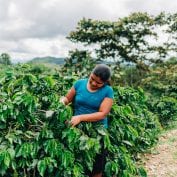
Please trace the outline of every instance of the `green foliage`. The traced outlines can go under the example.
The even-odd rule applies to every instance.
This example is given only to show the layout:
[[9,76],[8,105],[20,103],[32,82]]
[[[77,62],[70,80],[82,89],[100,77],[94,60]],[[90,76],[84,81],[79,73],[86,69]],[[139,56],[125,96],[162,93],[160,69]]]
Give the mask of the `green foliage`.
[[34,58],[27,63],[33,64],[31,63],[36,64],[34,63],[39,64],[55,64],[60,65],[64,64],[64,58],[59,58],[47,56],[48,57],[38,57]]
[[159,116],[160,121],[162,125],[169,125],[167,124],[171,122],[169,121],[172,121],[177,120],[177,99],[176,99],[172,97],[171,97],[164,96],[159,99],[161,100],[157,100],[153,103],[152,107],[154,107],[154,112],[156,112]]
[[93,59],[88,51],[84,50],[80,51],[76,49],[75,51],[71,51],[69,52],[69,56],[70,57],[66,58],[65,63],[63,69],[63,74],[65,73],[73,75],[78,75],[80,77],[87,77],[90,73],[94,67],[96,63],[96,60]]
[[147,177],[147,174],[144,168],[142,167],[141,166],[138,170],[138,173],[140,177]]
[[[169,51],[176,53],[176,30],[176,14],[172,15],[165,14],[161,14],[157,16],[151,16],[146,13],[133,13],[127,17],[121,18],[114,22],[106,21],[101,21],[83,18],[78,24],[76,30],[71,32],[68,37],[71,41],[76,42],[80,42],[87,45],[96,44],[95,52],[97,53],[97,58],[112,58],[120,63],[127,62],[132,63],[136,65],[140,68],[146,70],[148,65],[152,63],[158,63],[162,61]],[[166,43],[161,45],[152,45],[147,38],[158,41],[158,36],[157,31],[153,30],[158,28],[163,30],[164,25],[168,27],[169,29],[163,32],[168,34],[173,32],[174,36],[172,41],[166,41]]]
[[141,84],[149,95],[148,105],[149,109],[158,115],[160,121],[163,126],[167,126],[170,122],[170,121],[175,120],[177,119],[177,111],[176,107],[177,97],[177,85],[176,87],[177,79],[177,59],[175,58],[170,58],[170,59],[163,63],[159,65],[155,65],[151,70],[151,71],[148,76],[141,81]]
[[[109,116],[110,124],[108,131],[99,123],[81,123],[76,127],[71,127],[65,122],[71,118],[73,113],[71,107],[62,105],[59,101],[60,96],[65,94],[68,89],[70,88],[77,77],[67,76],[67,74],[63,75],[58,71],[52,71],[49,75],[49,70],[36,70],[34,65],[17,65],[0,74],[0,131],[0,172],[2,176],[28,176],[50,176],[54,177],[56,176],[67,177],[71,176],[76,177],[80,176],[83,177],[87,176],[87,172],[92,170],[94,161],[97,154],[101,151],[103,145],[107,150],[107,159],[105,171],[105,176],[134,176],[139,173],[135,163],[137,153],[144,151],[156,142],[159,129],[159,125],[155,116],[147,110],[146,103],[146,98],[143,93],[142,89],[135,90],[131,88],[126,88],[114,86],[115,98],[113,108]],[[49,115],[48,110],[53,110],[54,114]]]
[[153,96],[160,96],[164,95],[177,97],[176,96],[176,91],[177,73],[177,66],[175,63],[177,60],[172,58],[172,59],[167,61],[167,62],[160,65],[154,66],[149,74],[147,78],[143,79],[141,85],[147,90],[153,94]]
[[[148,111],[146,104],[146,98],[142,90],[143,89],[135,90],[131,88],[124,88],[118,87],[118,91],[116,97],[117,105],[114,105],[112,111],[113,109],[113,114],[111,114],[110,119],[112,120],[111,125],[111,134],[116,131],[117,137],[116,141],[116,145],[121,143],[119,141],[123,139],[123,144],[132,151],[136,154],[136,152],[144,151],[148,146],[153,144],[156,140],[154,135],[157,135],[160,128],[157,117],[152,114],[152,113]],[[119,117],[119,119],[114,119],[114,117]]]
[[9,65],[11,65],[10,55],[6,53],[2,53],[0,56],[0,64]]
[[[105,129],[99,122],[95,123],[81,123],[76,127],[71,127],[67,122],[73,116],[72,105],[66,106],[62,105],[59,101],[60,96],[65,95],[68,90],[78,78],[87,77],[98,60],[92,58],[90,52],[86,50],[80,51],[76,49],[75,51],[70,51],[69,56],[66,60],[64,67],[60,68],[49,67],[42,65],[34,65],[28,64],[3,67],[10,64],[10,56],[7,54],[1,54],[0,59],[0,70],[0,163],[0,175],[10,177],[14,176],[23,177],[39,176],[64,177],[85,177],[89,171],[92,171],[94,161],[97,154],[101,152],[103,146],[107,151],[107,156],[104,176],[130,177],[138,175],[144,177],[148,176],[143,167],[137,168],[136,163],[138,153],[145,151],[153,145],[157,140],[161,127],[158,121],[158,116],[162,125],[168,124],[169,120],[176,120],[177,115],[176,58],[173,58],[164,63],[160,62],[170,50],[176,53],[176,14],[166,14],[162,13],[155,17],[149,15],[145,13],[134,13],[127,17],[122,18],[115,22],[101,21],[97,21],[89,19],[84,19],[80,21],[76,30],[70,34],[69,39],[75,42],[81,42],[87,45],[93,44],[97,44],[98,48],[96,49],[97,57],[102,59],[111,57],[115,59],[115,65],[111,66],[113,74],[114,91],[115,95],[113,107],[108,117],[109,123],[109,128]],[[161,46],[152,46],[145,38],[157,38],[158,36],[154,28],[167,25],[166,33],[171,33],[172,41],[166,43]],[[147,91],[148,99],[141,88],[121,87],[118,84],[136,86],[140,85]],[[147,70],[147,64],[158,63]],[[149,54],[158,53],[157,57],[149,57]],[[126,65],[120,68],[122,62]],[[141,79],[145,76],[149,76],[143,79]],[[128,63],[130,67],[126,67]]]
[[119,83],[119,85],[123,86],[127,86],[136,87],[141,86],[141,80],[145,78],[146,78],[147,74],[148,76],[149,71],[140,69],[136,69],[138,68],[134,65],[130,64],[131,65],[125,65],[118,67],[112,66],[113,73],[112,75],[112,79],[111,79],[113,83],[113,85]]

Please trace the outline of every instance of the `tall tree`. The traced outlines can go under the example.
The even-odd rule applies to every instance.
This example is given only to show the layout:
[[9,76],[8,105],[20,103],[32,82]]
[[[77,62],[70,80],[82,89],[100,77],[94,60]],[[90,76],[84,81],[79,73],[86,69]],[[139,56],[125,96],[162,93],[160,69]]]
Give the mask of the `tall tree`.
[[[86,45],[97,44],[98,48],[95,48],[98,58],[113,58],[119,63],[125,62],[133,63],[137,66],[141,68],[146,68],[147,65],[156,62],[161,62],[166,55],[167,55],[166,46],[163,44],[152,42],[158,39],[158,32],[156,29],[163,25],[164,25],[164,19],[159,17],[160,16],[155,17],[151,16],[146,13],[134,13],[130,15],[130,16],[118,19],[119,20],[115,22],[105,21],[100,21],[89,19],[82,19],[78,24],[76,30],[71,32],[68,37],[71,41],[76,42],[80,42]],[[163,20],[163,23],[159,23],[162,21]]]
[[63,68],[66,73],[66,70],[68,70],[67,73],[69,72],[74,73],[80,75],[86,74],[86,75],[90,74],[91,70],[92,70],[96,63],[96,60],[95,60],[91,57],[90,52],[89,52],[86,50],[79,50],[75,49],[77,50],[71,51],[69,52],[69,56],[70,57],[66,58],[65,63]]
[[0,63],[3,64],[7,65],[11,65],[10,55],[6,53],[2,53],[0,56]]
[[174,56],[176,56],[177,52],[177,13],[173,14],[167,14],[163,16],[162,15],[162,19],[161,22],[162,20],[165,24],[166,25],[167,25],[166,33],[169,33],[170,34],[168,42],[166,43],[165,44],[168,51],[169,52],[175,53]]

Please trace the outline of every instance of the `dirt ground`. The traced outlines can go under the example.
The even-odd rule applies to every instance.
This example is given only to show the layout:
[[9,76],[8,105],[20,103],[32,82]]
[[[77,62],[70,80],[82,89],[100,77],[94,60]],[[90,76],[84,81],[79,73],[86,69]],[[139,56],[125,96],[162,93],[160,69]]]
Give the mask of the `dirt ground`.
[[145,160],[144,164],[145,168],[147,171],[147,176],[150,177],[177,177],[177,129],[175,130],[170,130],[165,132],[160,136],[159,141],[156,147],[153,149],[151,154],[145,154]]

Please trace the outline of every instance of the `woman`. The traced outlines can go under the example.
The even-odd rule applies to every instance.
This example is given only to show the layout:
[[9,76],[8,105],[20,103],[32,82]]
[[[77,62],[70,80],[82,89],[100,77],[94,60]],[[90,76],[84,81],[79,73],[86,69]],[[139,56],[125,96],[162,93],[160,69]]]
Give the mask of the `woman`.
[[[111,74],[110,70],[108,66],[104,64],[98,64],[93,70],[89,77],[89,79],[82,79],[77,81],[74,85],[69,91],[66,96],[61,98],[61,102],[62,102],[67,105],[69,103],[73,101],[74,105],[74,116],[72,117],[70,122],[72,126],[75,126],[82,122],[94,122],[101,121],[105,128],[109,127],[108,126],[106,115],[109,113],[113,103],[113,89],[109,85],[109,81]],[[95,162],[93,169],[92,176],[95,177],[101,177],[104,170],[104,168],[106,160],[106,156],[104,151],[103,150],[102,154],[98,155]]]

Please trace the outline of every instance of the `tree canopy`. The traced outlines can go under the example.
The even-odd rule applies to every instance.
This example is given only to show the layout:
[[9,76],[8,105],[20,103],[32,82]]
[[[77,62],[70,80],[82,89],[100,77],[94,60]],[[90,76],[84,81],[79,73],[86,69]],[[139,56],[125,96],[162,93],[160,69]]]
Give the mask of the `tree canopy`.
[[6,53],[2,53],[0,56],[0,64],[10,65],[11,64],[10,55]]
[[[168,14],[162,13],[156,16],[152,16],[146,13],[134,13],[127,17],[121,18],[114,22],[108,21],[103,21],[88,19],[83,18],[78,24],[75,31],[71,32],[68,37],[71,41],[76,42],[80,42],[87,46],[92,44],[96,44],[95,50],[97,57],[102,59],[109,58],[113,58],[117,63],[128,62],[133,63],[142,68],[146,68],[149,64],[162,62],[163,60],[171,51],[176,52],[176,45],[175,40],[177,35],[176,30],[177,26],[176,17],[177,14]],[[160,41],[159,32],[170,36],[167,41],[163,42],[158,42]]]

